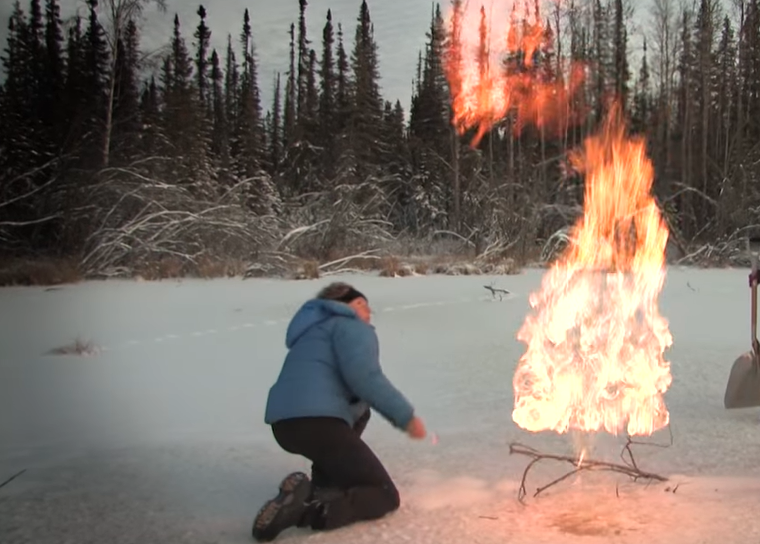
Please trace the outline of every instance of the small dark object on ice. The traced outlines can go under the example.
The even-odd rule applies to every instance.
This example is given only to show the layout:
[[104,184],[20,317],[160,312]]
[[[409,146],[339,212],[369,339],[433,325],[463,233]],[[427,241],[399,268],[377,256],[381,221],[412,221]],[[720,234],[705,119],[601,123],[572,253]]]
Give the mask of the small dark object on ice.
[[494,298],[498,295],[501,302],[503,299],[503,295],[507,295],[512,294],[508,290],[500,288],[497,288],[491,285],[485,285],[484,288],[492,292],[492,297]]
[[81,356],[88,357],[100,355],[100,348],[91,341],[88,341],[78,338],[72,343],[61,347],[55,348],[49,351],[48,354],[52,355],[75,356]]
[[25,473],[27,469],[23,469],[13,475],[0,484],[0,488],[4,487],[5,486],[18,477]]

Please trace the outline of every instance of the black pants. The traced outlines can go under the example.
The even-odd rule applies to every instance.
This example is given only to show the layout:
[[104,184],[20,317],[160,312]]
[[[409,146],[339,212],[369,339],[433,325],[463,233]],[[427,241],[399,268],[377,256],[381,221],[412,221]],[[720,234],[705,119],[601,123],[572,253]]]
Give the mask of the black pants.
[[377,519],[397,509],[400,504],[399,493],[383,465],[360,436],[369,418],[369,410],[357,423],[353,429],[342,419],[322,417],[283,420],[271,425],[275,439],[286,452],[301,455],[312,461],[312,482],[319,487],[330,487],[342,491],[326,499],[321,515],[312,522],[312,528],[329,530],[345,526],[358,521]]

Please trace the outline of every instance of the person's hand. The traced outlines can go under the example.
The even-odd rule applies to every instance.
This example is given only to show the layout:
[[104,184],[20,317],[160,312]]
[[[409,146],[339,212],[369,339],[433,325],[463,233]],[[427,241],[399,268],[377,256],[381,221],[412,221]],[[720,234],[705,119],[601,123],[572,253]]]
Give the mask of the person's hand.
[[423,420],[416,416],[415,415],[409,423],[406,428],[406,432],[411,438],[416,439],[424,439],[427,433]]

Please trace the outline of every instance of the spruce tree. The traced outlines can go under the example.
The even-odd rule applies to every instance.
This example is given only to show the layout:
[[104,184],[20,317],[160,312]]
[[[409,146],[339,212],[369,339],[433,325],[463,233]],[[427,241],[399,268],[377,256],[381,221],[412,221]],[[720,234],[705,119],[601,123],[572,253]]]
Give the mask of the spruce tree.
[[297,124],[299,127],[299,137],[303,136],[303,126],[306,121],[307,102],[308,98],[309,48],[310,42],[307,36],[306,9],[308,4],[307,0],[299,0],[298,42],[297,73]]
[[283,119],[283,138],[286,154],[296,144],[297,100],[298,93],[297,88],[295,57],[295,27],[291,23],[289,31],[290,40],[289,45],[289,61],[288,78],[286,83]]
[[238,102],[240,108],[236,119],[235,144],[233,148],[233,159],[236,165],[238,175],[244,178],[249,178],[258,173],[262,166],[262,160],[264,156],[264,142],[262,117],[256,58],[252,37],[249,12],[246,8],[244,15],[243,26],[240,39],[243,52]]
[[243,50],[243,61],[241,72],[238,103],[239,107],[236,128],[235,146],[232,153],[233,162],[238,176],[247,181],[247,206],[258,215],[269,215],[279,208],[279,196],[264,166],[266,158],[266,140],[260,98],[256,53],[251,29],[249,11],[245,10],[241,35],[241,43]]
[[322,159],[322,169],[327,179],[332,179],[335,174],[335,165],[337,161],[336,132],[338,128],[336,101],[336,81],[335,64],[333,48],[335,39],[331,11],[327,10],[327,17],[322,36],[322,54],[319,71],[320,81],[318,122],[319,132],[317,139],[319,145],[323,150]]
[[86,98],[84,124],[84,132],[88,134],[86,144],[82,146],[81,157],[86,168],[99,168],[103,166],[102,142],[105,136],[104,130],[105,126],[110,58],[105,33],[100,23],[97,10],[98,0],[86,0],[89,9],[88,24],[83,37],[83,91]]
[[64,40],[60,15],[60,8],[57,0],[46,0],[45,9],[45,61],[41,101],[40,106],[42,119],[48,130],[50,139],[54,152],[59,151],[63,141],[66,117],[64,108],[60,107],[64,93],[64,89],[66,69],[64,55]]
[[3,172],[7,178],[11,179],[30,170],[35,166],[36,138],[33,115],[35,105],[32,101],[33,93],[33,80],[28,72],[31,65],[30,52],[28,48],[30,29],[24,12],[18,0],[14,4],[8,24],[8,37],[5,49],[1,59],[5,76],[3,101],[0,105],[0,129],[3,140],[3,154],[0,158]]
[[345,49],[342,26],[339,22],[338,27],[338,42],[336,68],[336,133],[342,133],[346,129],[351,108],[351,90],[350,69],[348,57]]
[[623,0],[614,0],[613,48],[614,54],[614,82],[616,95],[625,112],[627,110],[629,95],[629,88],[630,72],[628,62],[628,58],[627,47],[628,43],[624,12]]
[[272,172],[277,173],[280,169],[282,158],[283,135],[282,132],[281,79],[280,73],[278,72],[275,79],[273,98],[273,102],[271,110],[271,120],[269,134],[269,159]]
[[225,101],[225,89],[224,76],[219,56],[215,48],[211,55],[211,69],[210,74],[212,115],[213,123],[211,145],[211,152],[215,158],[219,172],[219,179],[225,185],[230,184],[230,172],[231,162],[229,140],[229,123],[227,117],[227,109]]
[[210,118],[211,108],[209,96],[209,52],[211,32],[206,23],[206,11],[203,5],[200,5],[197,11],[200,20],[194,35],[196,42],[196,50],[195,67],[199,101],[200,107],[204,114]]
[[239,78],[239,70],[234,49],[232,45],[232,36],[228,35],[224,75],[225,79],[224,84],[224,93],[225,115],[228,129],[229,145],[233,146],[234,138],[231,127],[236,126],[239,111],[238,96]]
[[68,126],[63,132],[64,145],[63,152],[70,152],[78,149],[82,138],[87,132],[86,116],[89,105],[85,96],[86,88],[85,59],[84,53],[85,48],[81,17],[77,16],[69,30],[66,45],[66,54],[67,64],[62,101],[63,116],[67,121]]
[[647,51],[647,42],[644,38],[642,60],[635,92],[632,111],[632,130],[639,132],[645,132],[649,128],[649,124],[651,107],[651,86],[649,69]]
[[164,131],[172,147],[173,160],[177,166],[172,169],[174,179],[178,182],[188,185],[199,195],[209,195],[213,190],[212,184],[214,177],[211,172],[208,154],[208,144],[204,136],[203,114],[198,102],[192,59],[181,31],[179,17],[175,14],[173,31],[170,47],[170,53],[166,60],[164,71]]
[[383,104],[379,88],[378,48],[374,38],[374,33],[367,1],[363,0],[358,15],[351,61],[353,80],[353,91],[350,124],[350,135],[356,171],[361,180],[375,172],[381,158],[379,144],[382,140],[383,112]]
[[[160,109],[161,104],[160,91],[155,76],[151,76],[150,79],[143,87],[140,98],[140,119],[141,123],[140,144],[141,157],[143,158],[159,156],[168,151],[168,147],[163,130],[163,121]],[[166,58],[164,65],[169,61]]]

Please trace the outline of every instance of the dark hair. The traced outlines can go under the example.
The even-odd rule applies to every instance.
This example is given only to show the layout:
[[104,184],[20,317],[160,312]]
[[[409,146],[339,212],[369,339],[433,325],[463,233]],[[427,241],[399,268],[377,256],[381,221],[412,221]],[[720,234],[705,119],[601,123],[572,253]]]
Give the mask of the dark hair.
[[334,282],[325,287],[318,293],[317,298],[321,299],[332,300],[340,302],[349,303],[357,298],[363,298],[367,301],[367,297],[349,284],[342,282]]

